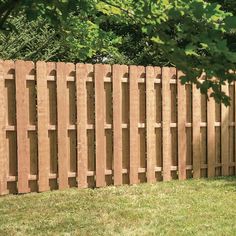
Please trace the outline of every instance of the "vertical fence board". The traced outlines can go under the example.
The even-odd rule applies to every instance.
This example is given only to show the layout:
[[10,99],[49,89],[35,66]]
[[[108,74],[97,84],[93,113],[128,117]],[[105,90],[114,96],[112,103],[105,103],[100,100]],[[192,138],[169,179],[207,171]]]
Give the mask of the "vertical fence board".
[[37,71],[36,76],[37,74],[37,104],[38,126],[38,160],[39,166],[38,175],[39,175],[38,179],[39,191],[41,192],[50,190],[49,185],[50,159],[49,153],[50,154],[48,134],[48,126],[49,122],[48,119],[49,117],[48,112],[48,108],[47,83],[47,64],[44,62],[37,62],[36,67]]
[[130,66],[129,91],[130,117],[129,123],[130,139],[130,184],[137,184],[138,182],[138,164],[139,152],[137,147],[139,142],[138,138],[138,108],[139,110],[138,103],[138,67],[136,66]]
[[207,104],[207,155],[208,161],[207,159],[208,169],[208,177],[214,177],[215,175],[215,162],[216,158],[215,143],[215,102],[213,98],[210,98],[210,99]]
[[96,186],[98,187],[102,187],[106,185],[105,178],[106,161],[105,156],[105,126],[104,128],[105,122],[105,99],[104,82],[104,78],[106,74],[106,66],[97,64],[96,66],[95,64],[95,125],[96,147]]
[[66,64],[62,62],[60,62],[56,64],[57,77],[56,75],[57,91],[57,121],[58,143],[58,160],[59,182],[59,189],[65,189],[69,187],[68,182],[68,174],[69,170],[68,166],[67,141],[68,132],[67,129],[67,118],[68,106],[66,98],[67,85],[66,78]]
[[173,75],[171,69],[172,68],[164,67],[162,73],[162,125],[163,149],[163,181],[167,181],[171,180],[171,132],[170,128],[171,118],[171,95],[170,84],[170,80]]
[[26,85],[26,76],[32,67],[33,66],[31,62],[16,61],[15,65],[16,75],[16,105],[17,127],[17,141],[18,163],[18,193],[25,193],[30,192],[29,184],[28,180],[30,172],[30,153],[28,139],[28,133],[27,129],[28,123],[27,124],[29,111],[28,107]]
[[114,184],[117,185],[121,185],[123,180],[122,175],[122,79],[124,76],[124,74],[128,72],[128,66],[114,65],[113,68],[112,72],[113,94],[113,135],[114,165]]
[[154,86],[155,72],[155,68],[150,66],[149,65],[146,69],[146,130],[147,160],[147,182],[152,183],[156,182],[155,181],[155,164],[156,160],[155,153],[156,138],[155,131],[155,107]]
[[93,72],[93,65],[77,64],[76,67],[76,73],[77,107],[77,152],[78,174],[78,187],[82,188],[86,188],[88,185],[87,181],[88,161],[88,154],[87,131],[87,97],[86,82],[88,75],[92,70]]
[[193,90],[192,97],[193,102],[192,105],[192,116],[193,114],[192,120],[192,124],[193,146],[193,178],[200,178],[201,174],[201,165],[200,167],[201,161],[201,154],[200,150],[201,146],[200,139],[200,131],[201,111],[201,97],[199,89],[198,90],[194,84],[192,90]]
[[180,180],[182,180],[186,179],[186,150],[187,152],[186,144],[187,146],[186,139],[186,126],[185,128],[186,120],[186,96],[185,85],[182,85],[181,82],[180,77],[184,74],[180,71],[178,71],[177,85],[178,107],[178,176]]
[[6,108],[5,89],[4,69],[4,62],[2,61],[0,61],[0,115],[1,113],[0,118],[0,195],[3,195],[8,193],[7,188],[7,164],[6,135]]
[[[221,151],[222,169],[222,175],[225,176],[229,175],[229,107],[226,107],[223,103],[221,106]],[[226,95],[229,95],[229,87],[228,85],[224,85],[223,87],[222,85],[222,91],[226,93]]]

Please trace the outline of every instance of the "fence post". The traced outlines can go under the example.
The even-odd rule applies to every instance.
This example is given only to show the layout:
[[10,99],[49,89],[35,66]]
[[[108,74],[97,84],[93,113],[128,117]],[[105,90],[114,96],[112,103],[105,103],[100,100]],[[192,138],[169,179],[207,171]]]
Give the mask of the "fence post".
[[[224,176],[228,176],[229,174],[229,107],[227,107],[223,104],[221,104],[221,151],[222,169],[222,175]],[[229,97],[229,85],[227,84],[222,86],[222,91],[225,92]]]
[[162,74],[162,127],[163,147],[163,181],[167,181],[171,180],[171,132],[170,128],[171,118],[171,101],[170,80],[173,75],[174,75],[169,67],[163,67]]
[[[208,169],[208,177],[214,177],[215,175],[215,102],[213,98],[210,98],[210,99],[207,104],[207,145],[208,149],[207,147]],[[211,90],[210,92],[209,90],[209,96],[210,94]]]
[[77,165],[78,171],[78,187],[81,188],[86,188],[88,185],[87,177],[88,165],[88,153],[87,130],[87,95],[86,82],[89,72],[93,72],[93,65],[80,64],[76,64],[76,82],[77,104],[77,161],[78,167]]
[[201,97],[199,89],[198,90],[194,84],[193,87],[193,99],[192,97],[193,101],[192,107],[193,113],[192,129],[193,137],[193,178],[200,178],[201,176],[201,154],[200,135],[200,131],[201,111]]
[[152,183],[156,182],[155,181],[155,148],[156,144],[155,129],[155,122],[156,124],[155,117],[155,99],[154,92],[155,68],[150,66],[149,65],[146,69],[146,135],[147,155],[147,182]]
[[124,74],[128,72],[128,68],[127,66],[119,65],[113,65],[112,70],[112,74],[113,96],[113,147],[114,153],[113,151],[114,159],[114,185],[121,185],[122,183],[122,176],[123,178],[122,171],[122,78]]
[[59,189],[65,189],[69,187],[68,180],[68,155],[67,148],[68,144],[67,143],[68,131],[67,118],[68,106],[66,98],[67,89],[66,72],[66,63],[60,62],[59,61],[56,65],[56,69],[57,77],[56,75],[57,91],[57,121],[58,143],[58,161],[59,183]]
[[185,85],[182,85],[181,82],[180,77],[184,74],[180,71],[178,71],[177,80],[178,108],[178,176],[180,180],[182,180],[186,179],[186,131],[186,96]]
[[37,124],[38,130],[38,162],[39,166],[38,171],[38,183],[40,192],[46,191],[50,190],[49,185],[50,159],[50,153],[48,133],[49,117],[49,105],[47,92],[47,63],[38,61],[36,64],[36,68],[37,74],[36,72],[37,80],[36,78],[37,88],[37,118],[38,126]]
[[15,71],[16,79],[15,78],[16,86],[16,106],[17,128],[17,143],[18,165],[18,193],[26,193],[30,192],[29,184],[30,166],[30,155],[28,135],[28,129],[27,131],[29,112],[29,104],[27,95],[26,80],[26,75],[34,68],[34,64],[31,62],[19,61],[15,61],[15,67],[16,73]]
[[0,118],[0,195],[4,195],[8,193],[7,188],[7,163],[6,156],[7,158],[6,147],[6,108],[5,89],[4,69],[4,63],[1,59],[0,62],[0,115],[1,113]]

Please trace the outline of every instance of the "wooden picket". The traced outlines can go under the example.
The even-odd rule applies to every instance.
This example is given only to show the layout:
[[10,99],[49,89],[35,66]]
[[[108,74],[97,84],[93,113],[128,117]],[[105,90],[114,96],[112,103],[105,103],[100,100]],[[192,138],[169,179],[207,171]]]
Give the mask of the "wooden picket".
[[50,152],[48,136],[49,116],[49,104],[48,97],[44,95],[48,94],[47,93],[47,63],[43,62],[37,62],[36,66],[37,74],[37,108],[38,116],[37,114],[38,120],[38,151],[39,171],[39,175],[38,179],[39,183],[38,182],[40,192],[47,191],[50,189],[49,185],[50,163]]
[[215,103],[211,97],[209,101],[195,86],[190,84],[182,85],[179,78],[184,74],[174,68],[143,66],[77,64],[60,62],[56,63],[49,62],[0,61],[0,195],[11,193],[26,193],[36,191],[43,192],[52,189],[64,189],[76,186],[80,188],[93,187],[103,187],[109,185],[136,184],[142,182],[154,183],[161,180],[197,178],[225,175],[235,175],[236,171],[235,125],[236,87],[235,83],[223,86],[222,90],[232,98],[232,104],[229,108]]

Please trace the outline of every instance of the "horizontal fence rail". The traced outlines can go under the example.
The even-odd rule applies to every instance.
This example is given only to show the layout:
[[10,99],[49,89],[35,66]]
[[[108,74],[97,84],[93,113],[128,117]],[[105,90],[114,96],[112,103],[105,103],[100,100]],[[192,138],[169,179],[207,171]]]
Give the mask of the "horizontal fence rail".
[[101,187],[109,185],[135,184],[144,182],[153,183],[157,181],[167,181],[173,179],[181,179],[235,175],[236,165],[235,151],[236,113],[235,105],[236,97],[236,83],[224,85],[221,89],[231,97],[231,106],[227,107],[217,104],[211,98],[208,102],[206,95],[202,95],[195,87],[190,84],[181,85],[179,78],[182,73],[174,68],[166,67],[151,67],[118,65],[84,64],[41,62],[36,63],[25,61],[0,61],[0,195],[11,193],[26,193],[36,191],[42,192],[54,189],[66,189],[70,187]]

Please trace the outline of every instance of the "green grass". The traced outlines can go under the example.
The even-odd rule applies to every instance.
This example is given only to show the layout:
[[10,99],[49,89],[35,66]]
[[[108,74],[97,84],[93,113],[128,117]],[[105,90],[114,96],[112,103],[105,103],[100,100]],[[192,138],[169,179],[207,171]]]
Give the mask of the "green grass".
[[149,235],[236,235],[236,178],[234,177],[204,180],[173,181],[151,185],[147,184],[141,184],[137,186],[108,187],[101,189],[86,189],[82,190],[72,189],[65,191],[56,191],[38,194],[36,193],[24,195],[0,197],[0,235]]

